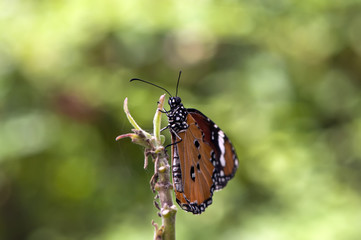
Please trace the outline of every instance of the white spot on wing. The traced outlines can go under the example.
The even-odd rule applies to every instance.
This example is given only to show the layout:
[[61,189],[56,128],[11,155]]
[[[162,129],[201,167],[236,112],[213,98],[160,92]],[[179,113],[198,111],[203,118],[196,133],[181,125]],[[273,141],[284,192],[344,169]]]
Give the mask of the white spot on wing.
[[225,156],[225,152],[224,137],[225,136],[223,131],[220,130],[218,133],[218,144],[221,151],[220,158],[221,166],[224,167],[226,166]]

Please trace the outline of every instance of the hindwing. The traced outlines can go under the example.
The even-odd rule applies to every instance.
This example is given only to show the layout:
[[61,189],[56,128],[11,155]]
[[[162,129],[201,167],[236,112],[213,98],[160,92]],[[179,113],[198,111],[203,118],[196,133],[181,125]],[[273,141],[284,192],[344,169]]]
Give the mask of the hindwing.
[[233,146],[231,142],[226,135],[214,122],[199,111],[195,109],[187,109],[189,113],[196,121],[199,127],[203,132],[204,137],[204,141],[210,145],[215,155],[214,160],[212,163],[216,169],[217,175],[216,173],[215,190],[219,190],[225,187],[227,183],[234,175],[238,167],[238,159],[235,151]]

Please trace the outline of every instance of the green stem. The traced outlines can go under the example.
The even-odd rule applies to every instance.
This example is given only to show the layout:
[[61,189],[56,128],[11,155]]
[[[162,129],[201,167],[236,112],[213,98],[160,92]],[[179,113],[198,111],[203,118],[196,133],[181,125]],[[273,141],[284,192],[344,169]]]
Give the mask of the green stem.
[[164,232],[163,234],[164,240],[175,240],[175,225],[176,215],[177,209],[175,205],[173,205],[172,196],[173,188],[170,182],[170,167],[168,163],[168,158],[165,151],[160,155],[159,163],[160,167],[158,169],[159,175],[159,179],[156,185],[156,189],[158,189],[161,206],[162,226],[164,226]]
[[157,144],[161,145],[160,133],[161,125],[161,114],[163,109],[164,103],[165,95],[166,94],[162,95],[161,96],[158,103],[158,107],[156,112],[154,116],[153,123],[154,132],[154,136],[157,142]]
[[172,197],[173,187],[170,180],[170,167],[168,161],[168,156],[163,146],[157,144],[161,144],[160,132],[161,126],[161,114],[163,109],[165,94],[160,97],[158,104],[157,112],[155,114],[153,123],[154,127],[154,136],[156,140],[156,144],[158,145],[156,152],[155,166],[155,173],[158,174],[158,180],[155,185],[155,189],[158,193],[160,202],[161,209],[162,225],[161,229],[163,229],[162,234],[162,239],[167,240],[175,240],[175,222],[177,209],[173,203]]
[[170,167],[168,161],[168,156],[164,147],[162,144],[164,137],[160,134],[161,126],[161,115],[164,103],[165,95],[162,95],[159,100],[157,109],[153,121],[154,130],[152,135],[140,128],[131,115],[128,109],[127,103],[128,103],[127,97],[124,102],[124,110],[130,123],[136,129],[133,129],[133,133],[125,134],[118,136],[116,140],[122,139],[126,137],[130,137],[134,143],[141,145],[145,147],[145,168],[147,165],[147,160],[148,156],[151,156],[155,165],[154,168],[155,172],[151,180],[152,189],[156,191],[159,197],[160,205],[160,213],[162,220],[162,226],[159,228],[157,224],[152,221],[155,229],[154,239],[171,240],[175,240],[175,222],[177,209],[173,202],[172,196],[173,192],[173,187],[170,178]]

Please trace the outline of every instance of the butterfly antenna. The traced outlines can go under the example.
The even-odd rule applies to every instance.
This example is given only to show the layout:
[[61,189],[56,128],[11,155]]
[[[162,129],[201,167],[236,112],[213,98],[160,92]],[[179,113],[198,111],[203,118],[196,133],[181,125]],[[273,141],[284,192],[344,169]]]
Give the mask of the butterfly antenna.
[[181,75],[182,71],[180,71],[179,74],[176,88],[176,98],[178,93],[178,88]]
[[130,80],[130,82],[135,81],[139,81],[152,85],[161,89],[162,89],[167,92],[169,96],[173,96],[169,93],[170,92],[166,90],[166,89],[155,84],[141,79],[135,78],[134,78]]

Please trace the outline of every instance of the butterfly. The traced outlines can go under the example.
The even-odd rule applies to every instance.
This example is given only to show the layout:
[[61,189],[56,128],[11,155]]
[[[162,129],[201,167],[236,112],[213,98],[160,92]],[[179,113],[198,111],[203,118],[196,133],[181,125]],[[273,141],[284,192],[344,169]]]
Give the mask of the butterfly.
[[170,107],[169,111],[163,110],[168,118],[168,123],[167,127],[170,131],[172,142],[172,169],[173,185],[177,202],[181,208],[194,214],[201,214],[208,206],[212,204],[212,198],[214,191],[220,190],[226,186],[228,181],[233,178],[238,167],[239,162],[234,148],[231,142],[223,131],[210,119],[198,110],[184,107],[181,98],[177,96],[179,83],[181,72],[179,72],[175,98],[165,89],[152,83],[136,78],[131,79],[131,81],[138,80],[153,85],[166,91],[170,96],[168,103]]

